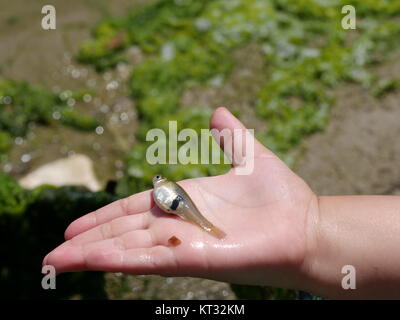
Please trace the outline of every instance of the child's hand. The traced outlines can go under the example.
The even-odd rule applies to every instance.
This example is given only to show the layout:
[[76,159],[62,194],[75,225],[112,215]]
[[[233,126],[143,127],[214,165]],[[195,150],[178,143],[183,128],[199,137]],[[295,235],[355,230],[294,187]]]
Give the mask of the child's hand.
[[[65,232],[66,241],[46,256],[43,263],[55,266],[57,273],[82,270],[100,270],[138,274],[156,274],[174,276],[194,276],[238,283],[275,285],[301,288],[307,269],[307,250],[313,229],[313,222],[318,210],[317,198],[307,185],[270,151],[255,140],[254,172],[249,175],[236,175],[234,167],[226,174],[219,176],[185,180],[179,183],[189,194],[203,215],[227,234],[225,238],[220,240],[208,234],[196,226],[173,215],[162,213],[154,204],[150,190],[123,199],[82,217],[71,224]],[[219,130],[245,128],[226,108],[220,108],[215,111],[211,120],[211,127]],[[173,235],[182,241],[175,247],[167,242]]]

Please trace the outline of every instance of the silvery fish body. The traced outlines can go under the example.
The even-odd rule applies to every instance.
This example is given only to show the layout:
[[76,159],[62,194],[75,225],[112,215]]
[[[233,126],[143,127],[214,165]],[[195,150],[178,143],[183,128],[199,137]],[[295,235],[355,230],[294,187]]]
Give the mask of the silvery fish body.
[[153,179],[153,184],[154,188],[153,195],[154,200],[158,207],[164,212],[177,215],[182,218],[196,224],[209,233],[219,238],[223,238],[226,234],[224,232],[215,226],[203,216],[184,189],[174,182],[165,178],[160,175],[156,175]]

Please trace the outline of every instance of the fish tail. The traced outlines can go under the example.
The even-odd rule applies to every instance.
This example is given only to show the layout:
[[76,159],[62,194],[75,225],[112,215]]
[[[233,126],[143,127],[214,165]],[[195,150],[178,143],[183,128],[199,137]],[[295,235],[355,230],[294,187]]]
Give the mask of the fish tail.
[[201,223],[200,226],[206,231],[212,235],[220,239],[224,238],[226,235],[226,233],[211,223],[212,222],[207,221],[207,223]]
[[224,238],[226,235],[226,233],[217,227],[216,226],[212,226],[209,232],[213,235],[220,239]]
[[[193,223],[197,224],[199,226],[204,230],[210,234],[220,239],[224,238],[226,235],[226,233],[214,225],[208,220],[199,213],[198,215],[183,216],[185,218]],[[199,211],[194,211],[197,212]]]

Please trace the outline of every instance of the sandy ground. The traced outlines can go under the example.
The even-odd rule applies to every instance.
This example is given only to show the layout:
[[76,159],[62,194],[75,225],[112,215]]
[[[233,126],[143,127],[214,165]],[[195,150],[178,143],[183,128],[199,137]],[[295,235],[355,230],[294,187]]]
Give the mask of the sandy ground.
[[[376,194],[393,194],[398,192],[400,185],[400,92],[390,93],[381,98],[377,99],[367,90],[357,85],[348,85],[336,91],[337,102],[332,110],[330,123],[324,131],[313,135],[306,139],[300,148],[303,155],[298,162],[295,171],[307,181],[316,193],[323,195]],[[379,68],[376,73],[384,77],[390,78],[399,74],[400,64],[395,56],[392,61]]]
[[[12,2],[0,0],[0,76],[13,79],[27,81],[31,84],[42,86],[57,93],[61,90],[89,90],[93,92],[92,99],[89,103],[77,102],[75,107],[85,113],[97,116],[104,124],[104,133],[99,135],[94,132],[81,132],[65,127],[35,127],[21,145],[11,151],[11,165],[6,166],[12,175],[19,178],[46,163],[78,153],[86,154],[95,161],[95,169],[103,186],[110,179],[116,179],[121,174],[123,156],[133,142],[137,119],[133,101],[127,96],[125,83],[130,71],[128,66],[98,75],[90,66],[77,64],[73,58],[82,42],[91,38],[90,32],[96,23],[109,16],[122,14],[134,3],[141,3],[143,0],[119,0],[111,2],[103,0],[95,1],[90,0],[69,2],[57,0],[52,2],[56,9],[57,17],[56,30],[42,30],[41,25],[41,8],[47,1],[27,1],[17,0]],[[108,90],[107,85],[115,80],[119,84],[116,89]],[[29,154],[31,159],[27,164],[20,161],[23,154]],[[129,57],[133,60],[138,57]]]

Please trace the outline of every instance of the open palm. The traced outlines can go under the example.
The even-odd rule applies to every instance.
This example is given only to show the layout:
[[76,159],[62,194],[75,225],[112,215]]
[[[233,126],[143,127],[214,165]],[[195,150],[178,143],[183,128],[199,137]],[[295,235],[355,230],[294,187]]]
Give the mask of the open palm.
[[[313,218],[313,209],[317,207],[316,197],[306,184],[270,151],[255,140],[254,171],[249,175],[238,175],[234,166],[228,173],[219,176],[191,179],[178,182],[191,197],[203,215],[227,234],[225,238],[219,240],[196,226],[173,215],[164,214],[155,206],[150,190],[125,198],[84,216],[73,222],[65,232],[66,241],[46,256],[43,263],[55,266],[57,272],[63,272],[85,270],[99,270],[139,274],[156,274],[172,276],[194,276],[238,283],[275,285],[279,286],[298,287],[304,270],[310,222]],[[211,120],[211,127],[220,130],[227,128],[231,130],[244,127],[226,108],[220,108],[215,111]],[[172,246],[168,241],[173,235],[182,241],[179,245]]]

